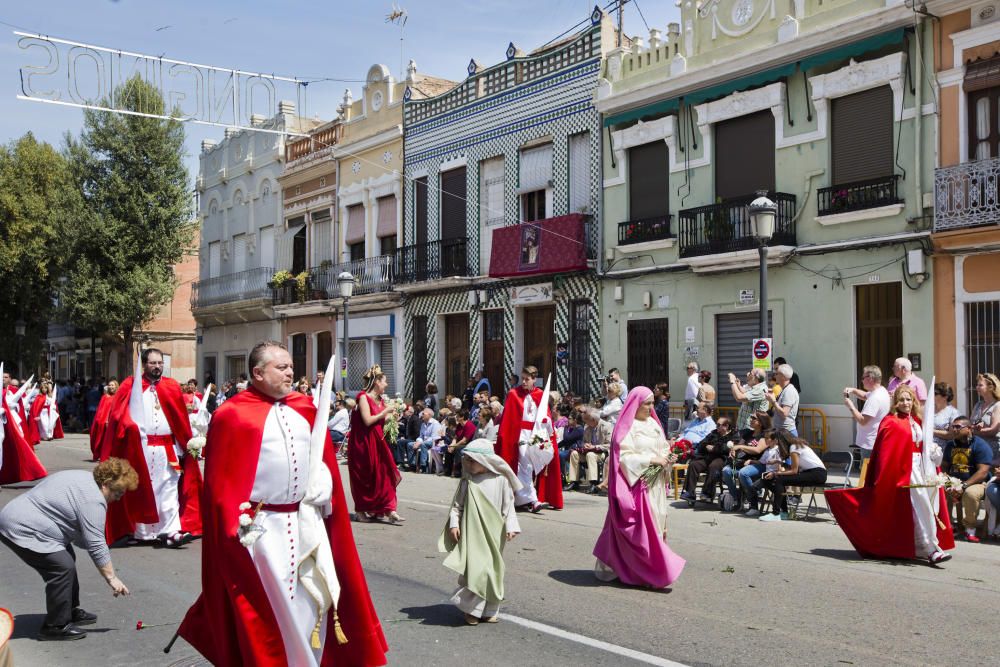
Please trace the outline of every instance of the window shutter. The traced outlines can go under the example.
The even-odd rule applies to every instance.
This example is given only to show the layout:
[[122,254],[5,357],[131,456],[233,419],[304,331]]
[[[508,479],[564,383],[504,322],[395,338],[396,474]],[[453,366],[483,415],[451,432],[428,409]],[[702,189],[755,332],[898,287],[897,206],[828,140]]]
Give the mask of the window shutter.
[[467,237],[466,224],[466,167],[462,167],[441,173],[441,239],[458,239]]
[[775,187],[775,119],[770,109],[724,121],[715,124],[715,191],[717,197],[725,200],[754,194],[758,190],[774,191]]
[[994,87],[1000,86],[1000,56],[967,64],[963,85],[963,89],[967,92],[972,92]]
[[365,237],[365,209],[363,204],[356,204],[348,207],[348,223],[345,240],[345,243],[349,245],[363,241]]
[[669,197],[668,182],[669,166],[667,144],[663,141],[657,141],[628,149],[629,220],[639,220],[662,216],[669,213]]
[[504,185],[504,159],[502,155],[482,162],[480,168],[480,223],[489,226],[502,224],[504,220],[504,203],[503,199]]
[[380,339],[376,341],[379,355],[379,362],[381,369],[385,376],[388,385],[385,394],[392,395],[397,392],[396,372],[394,366],[393,339]]
[[519,174],[519,193],[547,189],[552,178],[552,143],[524,150],[520,152]]
[[247,249],[246,234],[238,234],[233,237],[233,249],[232,253],[233,265],[232,273],[239,273],[246,270]]
[[590,187],[590,137],[588,132],[573,135],[569,139],[569,213],[592,213],[592,207]]
[[221,245],[219,241],[209,243],[209,277],[214,278],[220,276],[221,260]]
[[397,222],[396,197],[392,195],[377,198],[378,208],[378,217],[376,235],[380,238],[397,235]]
[[312,248],[313,266],[318,266],[324,261],[331,259],[331,230],[332,222],[329,216],[317,222],[313,221],[313,243]]
[[889,176],[893,173],[893,150],[894,142],[892,89],[886,85],[832,100],[831,140],[832,185],[840,185]]
[[260,235],[258,247],[260,262],[260,267],[270,268],[274,268],[275,247],[274,230],[274,225],[269,225],[260,229]]
[[428,182],[426,176],[415,179],[414,186],[415,224],[415,241],[411,240],[411,243],[415,243],[419,245],[427,243],[428,233],[428,195],[427,188]]

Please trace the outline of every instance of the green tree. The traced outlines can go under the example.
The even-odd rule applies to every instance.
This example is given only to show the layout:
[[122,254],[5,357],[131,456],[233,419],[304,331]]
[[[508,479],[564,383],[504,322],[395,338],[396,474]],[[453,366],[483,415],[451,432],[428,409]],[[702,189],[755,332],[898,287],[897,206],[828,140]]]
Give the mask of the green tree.
[[[81,216],[75,228],[66,281],[61,294],[66,317],[77,326],[106,334],[131,350],[135,332],[152,320],[160,308],[171,301],[177,286],[172,267],[180,261],[192,240],[192,202],[184,160],[184,130],[181,122],[126,114],[85,110],[84,127],[78,141],[67,135],[67,150],[75,178],[85,202],[86,214]],[[163,114],[165,106],[158,90],[137,76],[114,91],[117,107],[145,113]]]
[[30,132],[6,146],[0,146],[0,314],[0,356],[16,369],[17,354],[14,324],[17,319],[23,319],[27,327],[20,354],[26,374],[34,371],[47,330],[48,317],[53,312],[53,298],[62,272],[71,220],[79,214],[81,201],[65,157],[50,145],[38,141]]

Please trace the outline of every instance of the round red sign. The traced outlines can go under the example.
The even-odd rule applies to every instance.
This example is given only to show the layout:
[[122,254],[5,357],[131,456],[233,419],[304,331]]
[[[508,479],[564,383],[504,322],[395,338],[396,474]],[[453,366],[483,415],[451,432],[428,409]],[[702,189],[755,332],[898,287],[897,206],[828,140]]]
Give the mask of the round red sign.
[[761,360],[766,359],[770,353],[770,346],[768,342],[764,340],[760,340],[756,342],[753,351],[754,357]]

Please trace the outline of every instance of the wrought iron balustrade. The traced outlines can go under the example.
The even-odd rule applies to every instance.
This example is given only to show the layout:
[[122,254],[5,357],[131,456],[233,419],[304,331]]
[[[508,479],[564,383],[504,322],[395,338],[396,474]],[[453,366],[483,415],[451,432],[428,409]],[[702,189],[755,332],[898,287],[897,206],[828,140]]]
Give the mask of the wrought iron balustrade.
[[[752,249],[758,246],[753,234],[747,207],[758,195],[752,194],[726,200],[710,205],[680,211],[678,215],[679,231],[679,256],[683,258]],[[794,219],[796,208],[796,196],[778,192],[767,194],[777,205],[778,209],[775,222],[775,231],[768,245],[796,245]]]
[[270,281],[274,273],[274,269],[270,267],[260,267],[236,273],[208,279],[192,283],[191,298],[191,304],[193,308],[201,308],[235,302],[271,298]]
[[671,224],[673,216],[668,214],[660,216],[623,222],[618,224],[618,246],[639,243],[663,240],[671,238]]
[[934,232],[955,229],[1000,224],[1000,158],[991,158],[935,169],[935,199]]
[[395,281],[396,264],[394,255],[382,255],[324,267],[315,268],[310,271],[311,285],[314,295],[310,298],[339,298],[338,276],[343,272],[348,272],[355,277],[354,296],[390,291]]
[[817,189],[818,207],[818,215],[822,216],[880,207],[900,203],[898,192],[899,175],[895,174],[885,177],[854,182]]
[[437,240],[426,243],[400,247],[396,253],[396,280],[400,283],[411,283],[457,276],[469,276],[467,244],[467,238]]

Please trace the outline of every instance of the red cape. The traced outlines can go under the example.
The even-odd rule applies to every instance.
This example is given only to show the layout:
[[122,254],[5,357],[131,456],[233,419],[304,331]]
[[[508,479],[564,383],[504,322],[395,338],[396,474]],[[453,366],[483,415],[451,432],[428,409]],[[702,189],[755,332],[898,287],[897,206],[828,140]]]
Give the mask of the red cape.
[[105,433],[113,401],[113,397],[103,393],[89,431],[91,449],[94,460],[104,460],[109,454],[108,452],[102,455],[101,451]]
[[[188,612],[178,632],[216,667],[275,667],[287,665],[281,634],[267,596],[247,548],[241,545],[237,536],[239,505],[249,500],[255,478],[265,422],[274,400],[251,388],[228,400],[214,412],[206,446],[206,480],[203,500],[204,537],[202,545],[202,594]],[[347,506],[334,450],[328,436],[323,458],[333,477],[332,513],[325,521],[332,547],[337,575],[342,587],[337,610],[348,643],[338,644],[334,635],[334,623],[329,619],[321,665],[329,667],[364,667],[386,664],[387,644],[371,600],[351,529]],[[310,398],[293,391],[285,400],[288,405],[312,423],[317,412]]]
[[[915,559],[914,528],[910,490],[904,487],[910,483],[913,447],[912,432],[907,419],[889,415],[881,421],[868,467],[864,487],[860,488],[827,490],[825,494],[829,508],[846,535],[860,555],[864,557]],[[938,517],[945,527],[938,527],[937,534],[941,550],[955,547],[944,490],[940,489]]]
[[[40,417],[47,401],[47,397],[43,394],[39,393],[32,402],[29,417],[34,427],[40,442],[40,436],[41,430],[37,421]],[[61,417],[56,422],[52,439],[61,439],[65,438],[61,423]]]
[[13,415],[4,397],[0,394],[0,410],[3,410],[6,418],[4,425],[3,454],[3,463],[0,469],[0,484],[10,484],[38,479],[46,476],[47,472],[22,434],[13,421]]
[[[505,403],[495,448],[496,453],[503,458],[516,473],[518,467],[518,444],[520,440],[524,402],[527,393],[521,386],[517,386],[508,393]],[[562,476],[557,442],[553,433],[551,441],[555,454],[553,459],[543,472],[536,476],[535,483],[539,502],[547,503],[554,509],[563,509]],[[530,393],[536,405],[540,404],[543,392],[542,388],[534,387]],[[551,418],[549,407],[545,406],[546,414]]]
[[[110,503],[107,517],[106,532],[109,544],[122,537],[134,533],[135,523],[157,523],[159,519],[139,431],[129,412],[129,399],[134,378],[130,377],[124,380],[112,400],[107,426],[104,431],[100,454],[101,461],[111,457],[125,458],[135,469],[140,480],[136,491],[126,493],[120,502]],[[186,453],[181,459],[182,475],[179,485],[180,521],[182,530],[197,535],[201,534],[200,496],[203,479],[196,459]],[[156,387],[157,396],[173,435],[183,451],[192,436],[188,415],[181,396],[180,384],[169,378],[161,378]],[[143,377],[143,390],[148,389],[150,383]]]
[[37,445],[41,442],[40,433],[37,422],[35,419],[36,414],[35,407],[38,398],[42,398],[44,403],[44,397],[40,393],[32,402],[26,412],[23,408],[23,401],[18,407],[22,417],[22,427],[25,440],[33,447]]

